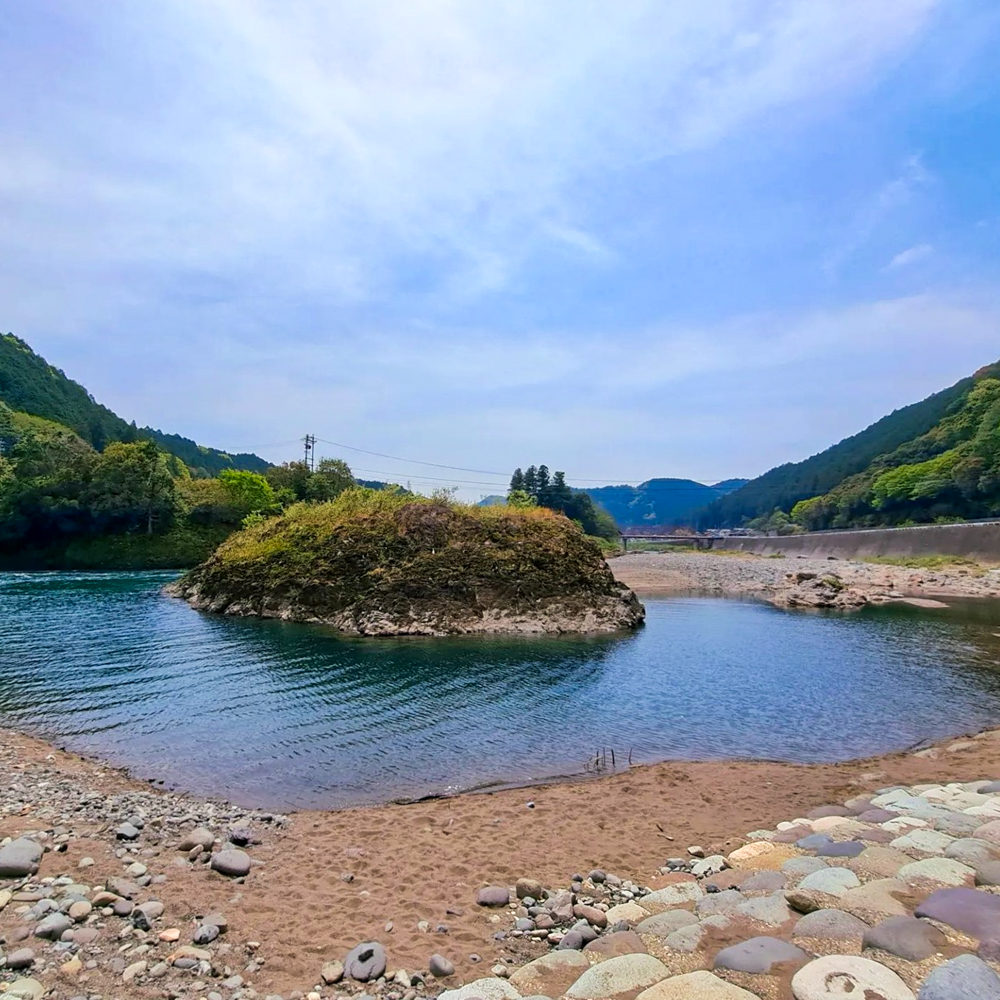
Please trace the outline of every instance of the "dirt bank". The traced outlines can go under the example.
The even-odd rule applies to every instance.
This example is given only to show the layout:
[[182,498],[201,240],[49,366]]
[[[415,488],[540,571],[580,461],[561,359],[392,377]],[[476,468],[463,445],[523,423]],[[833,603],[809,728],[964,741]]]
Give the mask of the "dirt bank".
[[[664,763],[588,781],[366,809],[292,814],[287,823],[251,820],[262,842],[247,849],[258,863],[238,885],[178,852],[177,839],[200,815],[200,803],[158,793],[112,770],[19,734],[0,731],[0,839],[38,830],[61,830],[65,847],[45,854],[36,878],[70,876],[94,887],[123,876],[125,866],[138,860],[163,881],[144,888],[136,899],[158,899],[166,906],[154,929],[179,928],[181,944],[190,944],[201,915],[222,910],[230,930],[210,948],[219,971],[239,976],[260,995],[313,988],[323,965],[365,940],[380,940],[389,954],[389,969],[426,970],[431,954],[440,953],[455,963],[455,976],[428,982],[428,993],[485,975],[496,961],[512,967],[546,949],[543,944],[494,940],[501,919],[475,905],[476,889],[485,884],[511,884],[521,875],[565,885],[573,872],[599,867],[656,889],[670,879],[657,870],[694,843],[713,853],[738,847],[747,831],[803,814],[810,808],[895,783],[958,781],[1000,777],[1000,732],[990,733],[927,757],[903,753],[837,765],[801,766],[762,762]],[[63,958],[47,957],[51,947],[34,937],[26,941],[40,957],[33,975],[63,998],[94,992],[117,997],[161,996],[169,981],[123,984],[121,966],[136,956],[117,956],[124,921],[108,916],[95,942],[80,951],[97,965],[69,981],[57,971]],[[26,919],[15,900],[0,912],[0,939],[9,952]],[[116,838],[116,829],[136,807],[146,811],[146,827],[133,845]],[[192,991],[190,974],[171,995],[201,997],[219,985]],[[154,932],[152,950],[144,956],[150,967],[177,945],[158,945]],[[182,816],[188,808],[188,822],[164,822],[157,813]],[[352,992],[342,985],[322,989],[323,997]],[[83,857],[95,860],[83,875],[78,867]],[[222,814],[239,824],[239,810]],[[80,809],[88,795],[97,806]],[[219,839],[227,837],[220,819]]]
[[757,595],[786,604],[788,595],[801,588],[799,584],[788,576],[806,577],[808,582],[838,577],[843,587],[872,601],[881,601],[914,598],[920,600],[953,597],[1000,597],[1000,570],[961,566],[919,569],[846,560],[789,558],[709,552],[666,552],[662,553],[633,553],[613,559],[610,564],[617,579],[640,595],[699,593],[718,595]]

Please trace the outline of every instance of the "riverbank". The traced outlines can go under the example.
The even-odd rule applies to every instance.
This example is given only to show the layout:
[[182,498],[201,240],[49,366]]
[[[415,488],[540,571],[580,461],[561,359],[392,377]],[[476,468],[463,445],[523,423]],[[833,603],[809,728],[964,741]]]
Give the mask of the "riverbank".
[[940,603],[951,597],[1000,598],[1000,569],[958,564],[924,568],[838,559],[777,558],[738,553],[708,552],[663,552],[631,553],[610,561],[615,578],[640,595],[703,594],[719,596],[759,596],[780,606],[855,606],[899,600]]
[[[753,831],[886,786],[991,779],[1000,774],[1000,730],[932,749],[834,765],[801,766],[764,762],[664,763],[588,781],[338,812],[301,812],[283,818],[153,790],[121,773],[19,734],[0,731],[0,838],[34,835],[47,849],[38,872],[23,882],[0,882],[16,891],[0,909],[0,948],[8,957],[26,947],[34,952],[32,967],[0,971],[0,981],[29,975],[59,997],[207,997],[226,1000],[315,992],[324,997],[374,990],[387,996],[433,994],[488,975],[495,965],[507,973],[549,949],[547,941],[513,936],[511,911],[476,905],[477,891],[484,885],[510,886],[525,876],[552,887],[569,886],[573,873],[599,868],[654,891],[678,881],[681,875],[660,873],[668,859],[687,856],[688,845],[700,845],[708,855],[729,854]],[[382,987],[322,983],[321,970],[365,941],[377,941],[386,949],[389,973],[405,969],[409,986],[391,982]],[[34,935],[52,897],[58,905],[66,892],[78,892],[80,921],[69,929],[79,959]],[[207,827],[215,846],[244,853],[227,860],[251,865],[243,882],[211,870],[211,851],[193,843],[197,827]],[[454,965],[454,975],[430,978],[427,965],[436,953]]]

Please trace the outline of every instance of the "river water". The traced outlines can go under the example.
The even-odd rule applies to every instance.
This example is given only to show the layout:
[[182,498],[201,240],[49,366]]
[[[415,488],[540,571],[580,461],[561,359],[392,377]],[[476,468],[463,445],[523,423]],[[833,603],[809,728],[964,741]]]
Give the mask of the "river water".
[[647,599],[648,624],[633,636],[590,638],[345,639],[321,627],[205,615],[159,593],[172,573],[82,574],[0,574],[0,721],[190,791],[268,808],[355,805],[593,770],[599,752],[601,767],[667,759],[764,758],[806,762],[831,761],[892,750],[1000,722],[1000,619],[993,604],[964,602],[944,612],[899,605],[852,614],[787,612],[756,602],[706,598]]

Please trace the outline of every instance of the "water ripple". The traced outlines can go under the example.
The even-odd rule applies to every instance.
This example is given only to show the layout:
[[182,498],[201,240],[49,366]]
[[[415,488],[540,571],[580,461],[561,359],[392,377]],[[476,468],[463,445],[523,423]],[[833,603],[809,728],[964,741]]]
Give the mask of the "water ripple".
[[580,770],[602,746],[640,762],[670,758],[764,757],[819,762],[878,752],[1000,721],[999,645],[992,606],[969,604],[947,613],[895,607],[848,616],[786,613],[755,603],[697,598],[647,602],[648,625],[634,636],[610,638],[474,638],[363,641],[341,638],[323,628],[205,616],[159,593],[171,574],[0,574],[0,718],[190,790],[272,807],[358,804]]

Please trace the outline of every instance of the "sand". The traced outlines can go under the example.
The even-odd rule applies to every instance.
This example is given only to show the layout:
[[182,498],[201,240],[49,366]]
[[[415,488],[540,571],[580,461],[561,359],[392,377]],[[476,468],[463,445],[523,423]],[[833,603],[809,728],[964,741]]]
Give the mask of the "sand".
[[[155,894],[168,906],[163,925],[191,929],[193,915],[221,908],[230,918],[229,943],[259,941],[266,964],[253,978],[257,990],[283,992],[312,987],[325,960],[340,958],[359,941],[378,938],[388,948],[390,968],[424,969],[431,954],[439,951],[454,962],[457,972],[448,984],[479,978],[498,960],[517,964],[546,950],[540,945],[520,943],[515,951],[492,936],[502,925],[474,903],[476,889],[486,883],[512,884],[520,876],[536,877],[546,884],[566,885],[571,874],[597,866],[656,888],[672,878],[656,874],[667,858],[683,855],[690,844],[725,853],[740,844],[745,833],[865,791],[897,783],[958,781],[1000,777],[1000,731],[982,734],[961,751],[941,750],[935,759],[902,753],[842,764],[805,766],[764,762],[663,763],[587,781],[345,811],[296,813],[284,832],[268,833],[254,855],[265,862],[239,887],[199,869],[175,867],[168,852],[149,863],[168,878]],[[127,776],[25,736],[0,731],[7,753],[4,766],[22,774],[46,766],[106,793],[137,786]],[[74,870],[79,857],[90,854],[97,862],[86,877],[92,884],[122,872],[110,842],[96,831],[72,844],[66,855],[46,855],[41,876]],[[38,827],[30,814],[0,819],[0,837]],[[0,933],[15,923],[10,907],[0,915]],[[150,995],[115,985],[115,997]],[[432,925],[428,934],[416,928],[423,919]],[[434,932],[439,923],[448,926],[447,934]]]

